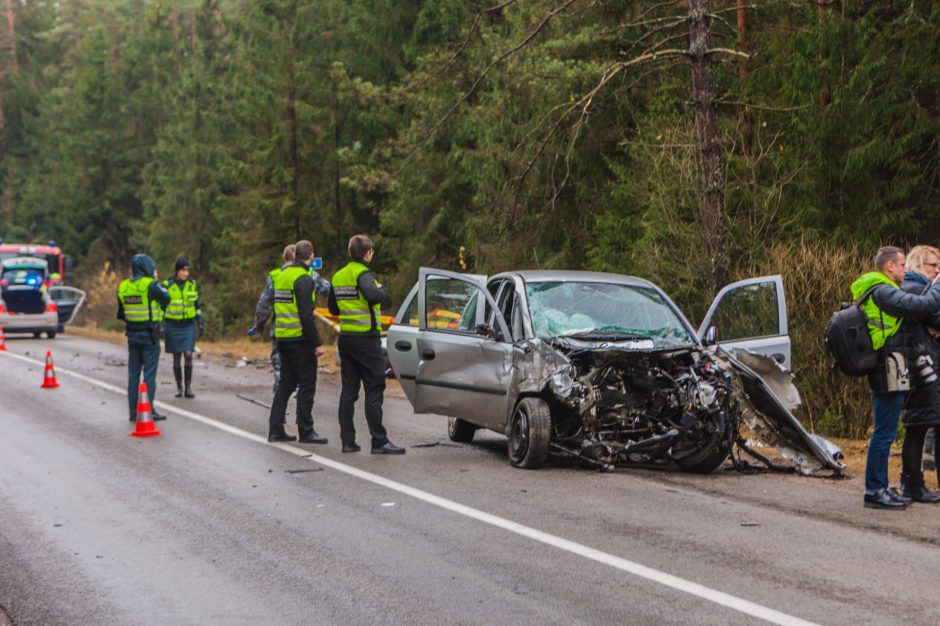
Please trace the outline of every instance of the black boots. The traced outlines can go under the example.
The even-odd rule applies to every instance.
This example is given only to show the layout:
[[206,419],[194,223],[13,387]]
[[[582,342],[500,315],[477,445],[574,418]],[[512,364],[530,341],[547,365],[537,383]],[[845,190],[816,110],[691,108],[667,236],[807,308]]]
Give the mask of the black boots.
[[922,474],[919,479],[915,476],[902,475],[902,494],[915,502],[926,503],[940,503],[940,493],[930,491],[924,486]]
[[283,424],[278,427],[272,428],[269,430],[268,441],[273,443],[280,442],[292,442],[297,441],[297,437],[287,434]]
[[185,373],[185,390],[184,394],[186,398],[195,398],[195,394],[193,392],[191,387],[192,377],[192,372],[193,366],[191,361],[185,363],[184,371]]
[[[179,398],[184,396],[187,398],[196,398],[191,386],[192,376],[192,371],[193,367],[191,361],[182,366],[174,364],[173,369],[177,389],[174,397]],[[184,375],[185,377],[185,391],[184,388]]]
[[177,389],[174,397],[179,398],[183,396],[182,377],[182,370],[180,365],[173,364],[173,371]]

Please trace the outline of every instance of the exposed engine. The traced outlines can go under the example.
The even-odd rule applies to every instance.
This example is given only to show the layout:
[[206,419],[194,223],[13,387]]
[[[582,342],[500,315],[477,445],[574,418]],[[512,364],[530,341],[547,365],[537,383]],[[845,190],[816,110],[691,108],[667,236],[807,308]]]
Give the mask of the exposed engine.
[[663,352],[640,351],[582,345],[580,341],[560,339],[553,345],[570,359],[569,372],[557,371],[550,384],[560,404],[553,425],[553,447],[556,453],[572,456],[599,469],[608,469],[623,463],[675,463],[687,471],[710,472],[726,459],[730,451],[730,434],[736,423],[738,408],[730,374],[710,354],[688,349]]

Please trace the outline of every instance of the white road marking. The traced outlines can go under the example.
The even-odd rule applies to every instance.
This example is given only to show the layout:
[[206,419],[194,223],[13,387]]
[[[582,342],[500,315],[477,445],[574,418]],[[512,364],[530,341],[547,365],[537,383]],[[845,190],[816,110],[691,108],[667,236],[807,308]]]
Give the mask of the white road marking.
[[[813,623],[750,601],[595,549],[438,496],[308,451],[288,444],[268,444],[266,438],[240,429],[196,413],[158,401],[153,404],[182,416],[254,442],[275,446],[294,455],[441,508],[505,530],[613,568],[771,623],[789,626],[815,626]],[[126,390],[79,373],[56,367],[58,372],[120,395],[128,395]],[[0,352],[0,354],[28,363],[44,367],[44,362],[10,352]]]

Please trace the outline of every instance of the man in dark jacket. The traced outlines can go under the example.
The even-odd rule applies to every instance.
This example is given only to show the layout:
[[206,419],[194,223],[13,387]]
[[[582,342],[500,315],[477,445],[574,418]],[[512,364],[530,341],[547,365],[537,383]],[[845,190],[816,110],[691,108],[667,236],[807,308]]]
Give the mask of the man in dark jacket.
[[284,427],[287,404],[292,392],[297,388],[297,423],[300,443],[326,444],[329,440],[316,434],[312,412],[317,378],[318,358],[324,352],[314,320],[314,280],[310,273],[310,265],[314,256],[314,248],[310,241],[302,240],[295,245],[296,260],[281,272],[274,281],[274,331],[281,360],[281,376],[274,397],[269,420],[269,442],[296,441],[296,437],[287,434]]
[[356,235],[349,240],[348,251],[353,260],[333,275],[329,297],[329,310],[340,318],[340,332],[338,342],[342,384],[338,415],[341,428],[342,452],[357,452],[361,447],[355,442],[354,411],[360,387],[365,386],[365,414],[371,437],[371,453],[376,454],[406,454],[404,449],[390,442],[382,422],[382,408],[385,385],[385,368],[381,345],[380,304],[388,299],[387,289],[379,283],[370,267],[374,254],[373,242],[366,235]]
[[[290,244],[284,248],[282,255],[284,263],[283,265],[270,271],[266,278],[266,283],[256,305],[255,318],[255,323],[248,331],[248,336],[254,336],[258,331],[263,329],[268,319],[273,314],[274,296],[274,281],[281,272],[292,264],[295,258],[295,244]],[[272,346],[271,361],[274,371],[274,389],[275,393],[280,379],[281,360],[277,348],[277,342],[274,336],[274,328],[272,324],[271,333]],[[314,282],[316,294],[328,296],[330,284],[315,271],[310,271]]]
[[[167,290],[159,281],[154,261],[147,254],[136,254],[132,260],[132,278],[123,280],[119,287],[117,318],[126,322],[126,333],[128,344],[128,388],[129,420],[135,421],[141,372],[146,383],[150,402],[154,401],[156,390],[156,377],[160,354],[159,327],[163,317],[163,309],[169,304],[170,298]],[[166,419],[154,410],[152,414],[154,420]]]
[[906,256],[900,248],[890,246],[879,249],[875,257],[876,271],[864,274],[851,285],[853,299],[858,299],[869,289],[874,288],[870,296],[861,304],[869,319],[868,329],[875,349],[879,351],[879,366],[869,377],[869,384],[873,393],[874,427],[867,454],[864,503],[867,508],[903,509],[912,501],[888,485],[888,463],[890,447],[896,437],[899,418],[910,383],[908,364],[909,356],[905,333],[899,332],[905,320],[918,321],[927,319],[940,310],[940,283],[933,283],[922,295],[904,292],[897,287],[903,280],[906,270]]

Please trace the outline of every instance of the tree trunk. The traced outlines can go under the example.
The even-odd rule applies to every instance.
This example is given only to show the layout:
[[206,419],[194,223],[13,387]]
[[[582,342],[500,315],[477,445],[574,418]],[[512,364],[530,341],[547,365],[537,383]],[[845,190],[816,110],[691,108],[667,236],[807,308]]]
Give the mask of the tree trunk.
[[714,100],[714,91],[708,57],[710,19],[708,15],[709,7],[708,0],[689,0],[690,32],[690,54],[692,74],[692,93],[703,187],[702,218],[705,234],[706,253],[709,273],[709,285],[714,293],[728,281],[727,244],[727,231],[723,191],[723,175],[721,162],[717,118]]
[[6,139],[5,96],[4,85],[9,78],[15,76],[18,72],[18,61],[15,24],[15,14],[12,0],[5,0],[6,34],[7,44],[0,59],[0,89],[0,160],[4,165],[3,169],[7,172],[4,180],[0,182],[1,187],[0,194],[0,225],[8,225],[13,212],[13,172],[7,159],[8,153]]
[[289,148],[289,160],[291,171],[291,200],[293,207],[293,221],[296,240],[302,239],[301,212],[301,205],[299,193],[299,184],[300,168],[298,152],[296,99],[295,70],[293,60],[293,50],[288,61],[288,87],[286,111],[288,128]]
[[[819,29],[820,34],[819,41],[819,49],[818,53],[819,57],[820,71],[826,57],[824,42],[824,27],[827,20],[828,6],[830,0],[817,0],[817,10]],[[828,86],[824,84],[819,95],[819,106],[820,110],[825,109],[828,105],[830,101],[830,96]]]
[[[749,18],[747,8],[747,0],[737,0],[738,47],[743,52],[747,52],[749,48]],[[747,157],[752,156],[753,134],[753,123],[750,110],[746,104],[742,106],[741,117],[742,154]],[[747,81],[749,74],[748,60],[743,58],[739,63],[739,76],[742,94],[747,94]]]

